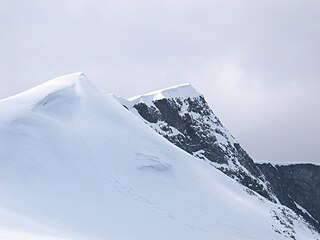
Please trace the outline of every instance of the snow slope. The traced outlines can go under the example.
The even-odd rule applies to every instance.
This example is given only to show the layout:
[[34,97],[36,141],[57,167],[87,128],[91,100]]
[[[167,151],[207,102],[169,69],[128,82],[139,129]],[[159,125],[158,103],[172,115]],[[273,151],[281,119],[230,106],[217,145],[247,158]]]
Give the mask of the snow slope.
[[287,239],[291,237],[298,239],[319,239],[319,235],[314,231],[298,216],[288,208],[273,203],[254,193],[226,176],[206,162],[193,157],[175,146],[156,133],[133,114],[125,109],[114,96],[106,95],[100,90],[92,85],[82,73],[76,73],[55,79],[21,94],[0,101],[0,239],[87,239],[91,240],[110,239],[186,239]]

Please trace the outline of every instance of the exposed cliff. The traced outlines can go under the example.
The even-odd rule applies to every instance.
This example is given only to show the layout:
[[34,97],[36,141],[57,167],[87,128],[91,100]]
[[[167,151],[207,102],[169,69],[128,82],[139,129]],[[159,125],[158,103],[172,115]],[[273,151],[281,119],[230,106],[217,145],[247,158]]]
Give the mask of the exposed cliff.
[[292,209],[296,212],[304,216],[310,222],[320,230],[320,213],[320,166],[312,164],[301,164],[279,165],[273,165],[269,163],[256,164],[264,174],[270,183],[275,194],[282,204]]
[[204,96],[199,93],[189,84],[178,86],[153,92],[148,94],[137,96],[122,102],[127,108],[145,121],[152,128],[171,142],[196,157],[210,161],[212,165],[250,189],[273,201],[276,201],[269,186],[263,175],[251,158],[224,126],[218,118],[213,112],[205,100]]

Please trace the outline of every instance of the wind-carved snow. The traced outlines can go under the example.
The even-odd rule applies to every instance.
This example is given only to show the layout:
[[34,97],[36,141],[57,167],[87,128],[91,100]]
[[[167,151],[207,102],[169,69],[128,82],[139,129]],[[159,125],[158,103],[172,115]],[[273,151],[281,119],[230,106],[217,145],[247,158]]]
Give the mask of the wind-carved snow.
[[166,98],[171,98],[178,97],[183,98],[192,97],[196,97],[200,95],[200,93],[195,90],[189,83],[185,83],[187,84],[182,84],[168,88],[163,89],[154,91],[146,94],[136,96],[128,99],[128,101],[132,102],[134,104],[139,103],[137,102],[152,103],[153,101],[160,100]]
[[72,119],[74,112],[78,110],[81,101],[80,97],[75,94],[75,90],[72,86],[49,94],[35,105],[32,110],[32,111],[47,115],[47,116],[64,121],[68,121]]
[[149,170],[163,172],[167,172],[172,171],[172,165],[166,162],[162,162],[158,157],[150,155],[146,155],[142,153],[137,153],[137,159],[141,161],[142,160],[148,160],[143,162],[146,162],[137,168],[144,171],[145,171]]
[[0,129],[0,236],[12,240],[32,238],[85,239],[95,240],[110,239],[155,239],[226,239],[230,240],[253,239],[289,239],[283,232],[287,227],[274,218],[285,210],[289,213],[284,222],[293,221],[295,239],[316,239],[320,236],[292,211],[280,205],[266,200],[260,196],[247,194],[248,189],[240,185],[210,165],[209,161],[201,161],[175,146],[156,133],[133,114],[123,107],[117,98],[93,87],[83,74],[79,73],[58,78],[17,96],[0,101],[1,122]]

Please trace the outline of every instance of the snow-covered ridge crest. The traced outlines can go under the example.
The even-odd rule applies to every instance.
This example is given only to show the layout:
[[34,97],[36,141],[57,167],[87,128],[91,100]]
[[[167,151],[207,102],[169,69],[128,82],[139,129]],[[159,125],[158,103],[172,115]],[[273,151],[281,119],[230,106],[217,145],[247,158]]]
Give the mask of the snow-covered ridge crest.
[[136,96],[130,98],[127,100],[135,104],[139,102],[145,102],[149,103],[153,101],[162,100],[160,99],[181,98],[186,98],[190,97],[190,98],[202,96],[190,83],[184,83],[186,84],[182,84],[167,88],[154,91],[149,93]]
[[[83,97],[91,95],[95,91],[94,88],[87,78],[84,73],[80,72],[74,73],[55,78],[28,90],[13,96],[0,100],[0,110],[3,116],[9,117],[15,115],[24,111],[28,111],[39,107],[39,105],[46,105],[48,101],[56,101],[58,100],[67,104],[70,99],[74,100]],[[64,102],[67,98],[68,100]]]
[[34,100],[38,98],[40,98],[44,95],[60,90],[64,88],[71,87],[77,85],[77,86],[84,85],[88,85],[89,82],[87,78],[83,72],[77,72],[70,74],[66,75],[52,79],[37,86],[18,94],[4,99],[0,100],[0,102],[5,102],[22,98],[24,98],[24,100],[28,100],[25,98],[31,98]]
[[307,166],[305,165],[314,166],[320,166],[320,164],[319,164],[315,162],[309,161],[311,162],[304,162],[300,161],[299,163],[299,161],[293,162],[276,162],[260,161],[256,161],[257,164],[269,164],[273,166],[273,167],[280,166],[284,166],[299,165],[303,165]]

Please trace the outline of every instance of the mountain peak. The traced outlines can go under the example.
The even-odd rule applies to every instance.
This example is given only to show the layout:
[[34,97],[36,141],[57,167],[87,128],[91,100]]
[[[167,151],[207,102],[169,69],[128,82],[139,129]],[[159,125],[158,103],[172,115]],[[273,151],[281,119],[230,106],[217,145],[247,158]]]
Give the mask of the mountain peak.
[[189,83],[184,83],[186,84],[182,84],[154,91],[149,93],[136,96],[129,98],[128,101],[133,102],[139,102],[141,101],[146,102],[150,102],[166,98],[189,98],[197,97],[202,95]]
[[79,89],[86,89],[92,85],[88,78],[87,77],[83,72],[76,72],[74,73],[73,73],[61,76],[50,80],[30,90],[36,89],[34,90],[36,90],[41,88],[45,90],[45,91],[52,92],[66,88],[71,87],[76,87]]
[[58,84],[65,83],[72,83],[74,84],[80,81],[84,81],[82,80],[88,81],[87,77],[86,76],[83,72],[76,72],[74,73],[73,73],[61,76],[50,80],[44,83],[45,84],[53,84],[60,83]]
[[80,84],[89,83],[89,81],[83,72],[76,72],[74,73],[65,75],[55,78],[54,78],[39,85],[35,87],[29,89],[23,92],[1,100],[0,101],[4,101],[9,100],[20,98],[22,97],[25,98],[29,95],[33,97],[40,95],[47,94],[67,87],[71,87]]
[[58,102],[55,100],[61,100],[62,105],[64,105],[69,101],[64,101],[67,99],[75,99],[81,96],[86,96],[94,92],[94,88],[88,79],[82,71],[74,73],[55,78],[41,84],[26,91],[2,100],[0,100],[0,110],[2,113],[6,112],[7,114],[2,114],[8,116],[13,114],[14,116],[22,111],[38,108],[42,104],[47,104],[48,100]]

